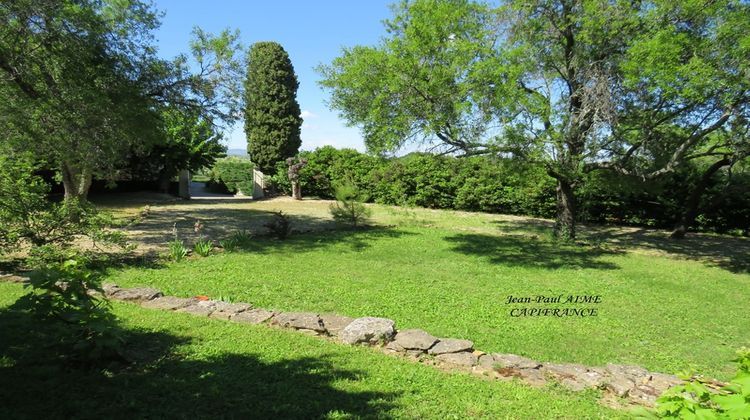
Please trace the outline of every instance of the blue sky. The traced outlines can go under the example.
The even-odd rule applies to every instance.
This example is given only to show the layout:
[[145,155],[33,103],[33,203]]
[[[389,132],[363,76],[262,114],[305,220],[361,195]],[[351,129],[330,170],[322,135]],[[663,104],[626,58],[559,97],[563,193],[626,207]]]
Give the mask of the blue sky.
[[[162,26],[157,35],[160,55],[170,58],[182,52],[187,52],[192,28],[196,25],[210,32],[217,32],[227,27],[240,30],[242,42],[247,45],[260,41],[276,41],[283,45],[289,54],[300,82],[298,97],[304,120],[302,131],[302,149],[310,150],[323,145],[332,145],[338,147],[351,147],[364,151],[364,144],[358,129],[346,127],[335,111],[330,111],[325,104],[326,94],[317,86],[318,74],[313,70],[318,64],[327,63],[340,54],[342,47],[358,45],[374,45],[385,33],[382,21],[390,16],[389,0],[323,0],[313,1],[295,0],[279,1],[201,0],[155,0],[156,8],[166,13],[162,20]],[[227,136],[229,148],[246,149],[246,142],[241,123]]]

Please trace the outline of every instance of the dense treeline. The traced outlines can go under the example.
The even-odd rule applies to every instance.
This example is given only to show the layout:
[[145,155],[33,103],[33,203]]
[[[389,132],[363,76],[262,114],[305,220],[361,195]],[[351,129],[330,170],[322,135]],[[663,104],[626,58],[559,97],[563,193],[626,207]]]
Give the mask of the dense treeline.
[[[328,146],[299,154],[309,162],[299,173],[304,195],[333,199],[336,184],[352,183],[365,193],[369,202],[385,204],[524,215],[552,218],[555,214],[555,183],[540,166],[535,166],[516,160],[480,156],[460,158],[422,153],[414,153],[398,158],[383,158],[360,153],[352,149],[338,149]],[[671,228],[682,215],[685,193],[700,175],[701,167],[692,165],[660,179],[646,181],[605,172],[591,173],[580,193],[580,221],[613,223],[664,228]],[[703,231],[747,233],[750,222],[750,174],[738,171],[732,174],[726,172],[714,175],[701,201],[695,227]],[[273,185],[283,193],[291,193],[286,164],[280,163],[272,177]]]

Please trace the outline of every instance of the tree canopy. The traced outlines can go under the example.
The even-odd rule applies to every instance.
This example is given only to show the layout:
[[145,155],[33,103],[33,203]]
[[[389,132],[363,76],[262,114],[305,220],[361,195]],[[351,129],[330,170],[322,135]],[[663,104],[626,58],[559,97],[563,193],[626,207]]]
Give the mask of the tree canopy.
[[301,144],[300,130],[302,122],[299,105],[296,99],[297,90],[299,85],[292,63],[287,53],[280,44],[273,42],[260,42],[253,45],[249,51],[245,84],[245,129],[248,145],[248,154],[260,170],[271,174],[276,164],[296,154]]
[[558,212],[555,233],[562,238],[575,238],[576,192],[588,172],[605,169],[643,177],[655,177],[674,170],[704,145],[711,134],[748,119],[748,15],[750,6],[739,0],[670,2],[665,1],[627,2],[561,0],[507,1],[496,7],[467,0],[417,0],[400,2],[394,9],[394,18],[386,22],[387,36],[378,46],[349,48],[330,65],[321,67],[322,85],[331,91],[331,103],[351,125],[361,126],[369,149],[376,151],[393,150],[409,142],[426,141],[449,153],[490,153],[508,155],[543,164],[557,183]]

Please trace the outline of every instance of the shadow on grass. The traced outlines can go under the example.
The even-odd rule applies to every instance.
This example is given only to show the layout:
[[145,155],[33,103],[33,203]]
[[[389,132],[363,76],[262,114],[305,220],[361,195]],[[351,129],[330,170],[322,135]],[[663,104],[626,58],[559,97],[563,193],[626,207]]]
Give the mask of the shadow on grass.
[[580,268],[603,269],[619,269],[618,265],[608,261],[602,261],[599,257],[615,254],[614,251],[591,247],[582,247],[560,244],[522,235],[504,235],[500,236],[484,234],[458,234],[445,239],[454,245],[453,250],[462,254],[479,256],[488,258],[492,263],[510,266],[551,269],[576,269]]
[[85,368],[60,360],[60,343],[66,341],[66,331],[37,321],[27,313],[11,309],[0,310],[0,410],[6,418],[320,418],[332,413],[356,417],[386,417],[397,395],[388,393],[344,391],[334,386],[340,380],[355,380],[364,373],[337,368],[330,359],[305,357],[269,362],[250,354],[224,354],[205,356],[197,360],[181,358],[179,347],[190,341],[167,333],[123,330],[129,344],[127,352],[135,362],[127,365],[114,364]]
[[[195,200],[174,203],[166,210],[152,211],[148,216],[138,223],[127,228],[134,242],[147,250],[158,248],[164,249],[169,242],[175,239],[174,234],[176,229],[178,238],[184,241],[190,248],[198,240],[199,236],[194,230],[194,222],[201,221],[205,227],[203,235],[209,239],[218,240],[225,238],[234,233],[245,231],[256,235],[263,234],[268,230],[263,226],[273,220],[273,211],[257,209],[217,207],[223,201],[211,200]],[[338,227],[333,221],[325,218],[302,214],[289,214],[293,229],[298,232],[329,230]],[[236,204],[235,201],[227,204]]]
[[293,234],[284,240],[280,240],[269,236],[257,236],[239,248],[238,252],[267,253],[273,252],[294,253],[326,248],[340,243],[354,252],[361,251],[371,247],[373,243],[379,240],[397,238],[408,235],[415,235],[413,233],[402,230],[384,226],[363,226],[358,228],[346,227],[331,228],[325,231],[311,231]]
[[[669,239],[669,231],[634,227],[598,225],[580,225],[579,230],[579,238],[584,241],[592,243],[602,243],[621,252],[636,248],[667,253],[676,257],[698,261],[710,266],[718,267],[736,273],[750,273],[750,239],[727,236],[715,236],[707,234],[698,234],[692,233],[682,240]],[[541,219],[529,219],[525,220],[501,221],[494,222],[502,232],[514,234],[527,233],[532,233],[542,238],[550,236],[553,228],[553,222]]]
[[623,248],[640,248],[668,253],[678,257],[702,262],[707,265],[721,268],[734,273],[750,273],[750,239],[725,236],[715,236],[704,234],[690,234],[685,238],[680,240],[670,239],[668,232],[641,228],[630,228],[595,226],[588,229],[586,236],[594,241],[606,242],[609,244]]

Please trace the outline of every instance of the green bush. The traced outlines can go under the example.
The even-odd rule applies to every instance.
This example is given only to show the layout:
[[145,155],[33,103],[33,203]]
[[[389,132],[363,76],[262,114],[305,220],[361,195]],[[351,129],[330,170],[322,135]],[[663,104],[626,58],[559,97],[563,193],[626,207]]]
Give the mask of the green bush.
[[232,156],[217,160],[213,167],[209,173],[210,178],[207,184],[210,190],[215,192],[232,193],[236,193],[240,191],[247,195],[251,195],[253,191],[253,171],[254,165],[249,159],[235,156]]
[[685,383],[671,388],[666,391],[658,398],[655,413],[639,410],[638,414],[644,418],[716,419],[750,419],[750,349],[739,349],[737,358],[738,370],[734,378],[725,386],[718,390],[714,390],[707,386],[708,382],[699,377],[692,376],[687,378]]
[[269,230],[269,233],[279,239],[284,240],[290,235],[292,231],[292,227],[291,220],[288,215],[284,214],[283,211],[278,211],[273,213],[272,219],[263,225]]
[[367,197],[361,193],[357,187],[352,183],[345,183],[336,187],[336,202],[330,205],[330,210],[334,220],[356,226],[361,225],[368,219],[372,211],[363,204]]

